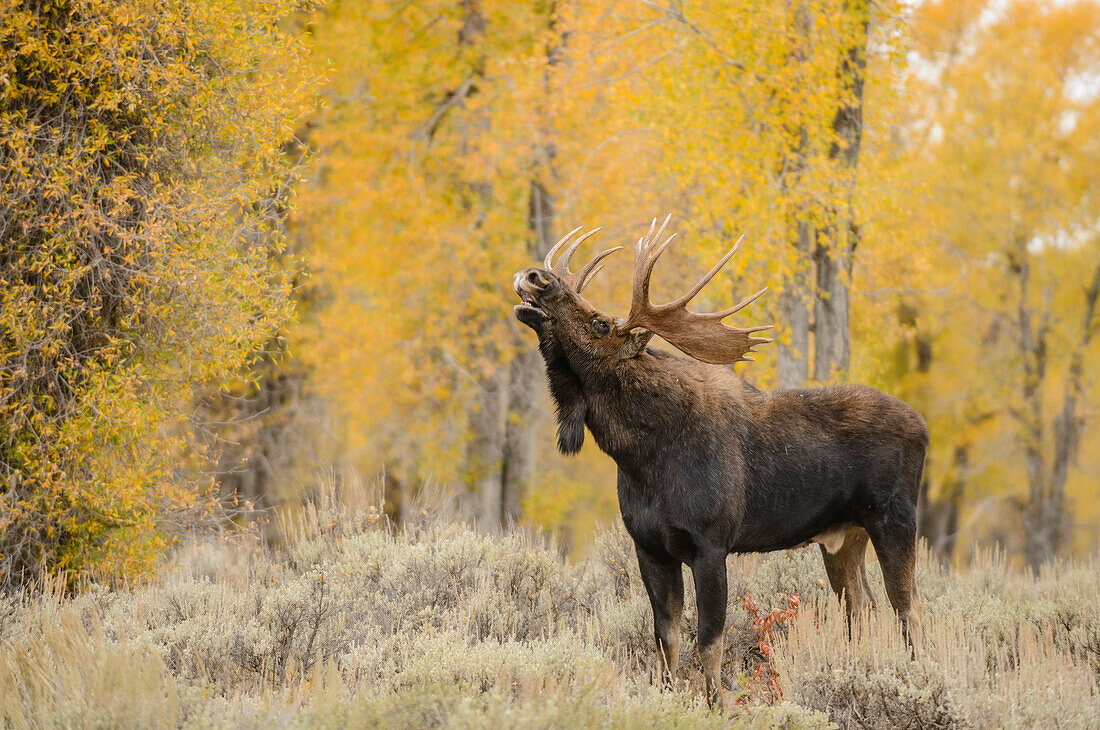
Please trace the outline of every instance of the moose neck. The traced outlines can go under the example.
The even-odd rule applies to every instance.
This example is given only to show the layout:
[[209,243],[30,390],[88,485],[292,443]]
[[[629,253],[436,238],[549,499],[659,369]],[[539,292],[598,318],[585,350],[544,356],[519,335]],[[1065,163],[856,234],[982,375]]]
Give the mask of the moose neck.
[[[620,467],[644,468],[648,460],[659,460],[669,445],[669,435],[713,431],[719,420],[733,418],[743,411],[742,394],[749,387],[732,372],[655,349],[648,349],[639,356],[610,365],[585,362],[574,363],[567,357],[547,358],[547,368],[559,413],[577,413],[576,407],[563,402],[553,386],[554,381],[570,380],[578,385],[583,404],[584,422],[602,450],[616,460]],[[570,376],[553,370],[567,367]]]

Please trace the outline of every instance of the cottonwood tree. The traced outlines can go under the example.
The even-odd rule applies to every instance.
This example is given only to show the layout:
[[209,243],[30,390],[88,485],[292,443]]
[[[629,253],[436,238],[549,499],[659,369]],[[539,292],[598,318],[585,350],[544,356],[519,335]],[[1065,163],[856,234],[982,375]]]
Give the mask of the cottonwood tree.
[[296,333],[296,348],[318,375],[313,386],[335,406],[341,418],[346,461],[367,469],[382,469],[409,488],[427,477],[464,485],[462,512],[493,532],[519,517],[521,495],[531,477],[537,420],[532,412],[541,389],[530,347],[518,348],[516,325],[508,314],[508,275],[559,235],[554,217],[553,124],[546,99],[554,83],[549,70],[562,30],[552,28],[554,6],[472,1],[393,6],[385,2],[334,3],[320,16],[313,29],[318,67],[332,67],[328,107],[313,120],[312,140],[319,158],[314,184],[304,188],[296,232],[307,246],[320,297],[305,326]]
[[[1019,484],[1024,557],[1035,568],[1069,546],[1072,527],[1066,489],[1086,430],[1086,404],[1096,352],[1097,300],[1100,287],[1096,225],[1100,215],[1100,96],[1095,81],[1100,35],[1100,8],[1088,1],[1055,6],[1019,0],[1002,7],[982,2],[934,3],[922,8],[916,27],[927,73],[913,85],[925,119],[910,131],[918,142],[919,160],[913,174],[929,181],[915,204],[923,208],[930,244],[945,252],[945,266],[962,267],[957,283],[945,292],[923,296],[920,306],[933,333],[930,379],[945,386],[928,391],[933,434],[940,420],[955,435],[936,458],[952,465],[940,477],[938,499],[957,500],[959,475],[986,463],[984,480]],[[960,348],[959,337],[974,341]],[[1010,435],[1015,448],[1004,450]]]
[[683,235],[703,258],[716,255],[729,240],[744,232],[750,241],[739,275],[774,285],[775,320],[779,329],[778,380],[783,387],[800,386],[811,377],[823,382],[846,374],[850,357],[849,288],[860,223],[857,207],[864,192],[857,189],[867,68],[866,53],[873,32],[882,55],[890,50],[891,6],[872,7],[862,2],[710,4],[664,3],[644,0],[630,13],[616,13],[622,3],[583,2],[584,32],[595,38],[586,57],[588,83],[602,80],[612,101],[605,109],[606,116],[627,116],[646,132],[654,169],[645,177],[665,205],[683,210],[690,225]]
[[[526,5],[485,2],[431,3],[392,9],[386,3],[340,3],[329,6],[314,28],[318,65],[333,67],[329,108],[313,121],[319,161],[315,183],[303,192],[298,234],[309,243],[311,266],[323,294],[295,349],[318,368],[317,389],[339,406],[352,463],[381,465],[408,485],[427,475],[467,484],[466,513],[488,527],[514,521],[536,449],[536,401],[545,402],[536,356],[509,323],[507,273],[525,264],[579,221],[603,225],[611,242],[631,242],[642,213],[673,209],[686,214],[685,250],[710,257],[742,231],[753,240],[737,274],[757,281],[780,282],[800,309],[804,339],[796,358],[808,374],[810,313],[814,300],[841,308],[840,329],[821,324],[830,353],[845,352],[848,231],[855,175],[852,136],[838,119],[856,119],[868,11],[839,3],[682,9],[643,3],[576,2]],[[817,288],[813,255],[822,263],[842,262]],[[623,297],[613,284],[595,283],[593,295]],[[801,250],[789,244],[801,228],[814,240]],[[832,375],[837,354],[822,354],[819,368]],[[845,292],[825,292],[839,280]]]

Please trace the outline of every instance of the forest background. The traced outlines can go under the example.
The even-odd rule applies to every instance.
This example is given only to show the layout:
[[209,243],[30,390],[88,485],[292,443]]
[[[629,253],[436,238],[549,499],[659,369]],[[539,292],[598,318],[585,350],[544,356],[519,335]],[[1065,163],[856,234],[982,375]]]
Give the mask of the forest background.
[[[175,535],[197,526],[249,520],[301,502],[323,480],[377,479],[395,524],[426,501],[445,504],[489,534],[517,525],[558,535],[564,550],[583,553],[595,525],[617,520],[613,464],[590,441],[576,458],[559,457],[535,338],[512,317],[511,274],[540,260],[557,238],[578,225],[603,228],[596,245],[631,244],[655,217],[671,212],[679,237],[655,276],[655,300],[671,298],[743,234],[746,242],[699,306],[728,304],[766,285],[770,292],[737,316],[747,323],[776,323],[777,341],[738,372],[759,387],[800,387],[846,381],[867,383],[910,401],[928,420],[932,438],[921,502],[921,532],[940,561],[968,562],[977,545],[999,543],[1021,565],[1095,551],[1100,533],[1097,301],[1100,291],[1100,4],[962,0],[908,4],[839,0],[727,3],[620,0],[359,2],[4,0],[0,25],[0,501],[0,582],[10,587],[50,571],[75,579],[148,573]],[[586,292],[597,307],[621,315],[629,298],[629,251],[615,256]]]

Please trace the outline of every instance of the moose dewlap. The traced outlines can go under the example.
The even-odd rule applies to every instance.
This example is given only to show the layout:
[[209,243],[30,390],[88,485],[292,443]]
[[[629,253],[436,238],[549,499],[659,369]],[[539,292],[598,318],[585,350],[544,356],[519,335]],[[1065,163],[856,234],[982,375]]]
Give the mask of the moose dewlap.
[[[737,244],[683,296],[659,306],[651,303],[648,289],[655,264],[674,236],[662,239],[669,218],[658,227],[656,218],[636,246],[631,307],[627,318],[615,318],[595,309],[580,293],[617,247],[602,252],[574,274],[568,263],[582,242],[597,231],[578,237],[579,227],[565,236],[550,250],[543,267],[517,271],[513,284],[522,303],[514,307],[517,318],[536,332],[557,412],[559,449],[568,454],[581,449],[585,426],[618,467],[617,491],[624,524],[634,541],[640,570],[653,610],[658,667],[666,684],[678,665],[679,629],[684,597],[682,564],[690,565],[696,588],[699,620],[698,641],[709,703],[721,703],[720,667],[727,598],[726,556],[736,552],[767,552],[819,541],[830,585],[844,600],[849,619],[871,604],[863,560],[870,539],[882,566],[888,596],[907,639],[920,614],[914,578],[917,501],[928,437],[925,421],[912,407],[894,397],[863,385],[842,385],[818,389],[758,390],[724,366],[747,359],[754,347],[771,341],[753,334],[769,327],[734,328],[721,322],[762,295],[764,290],[721,312],[693,313],[686,307],[736,252]],[[656,333],[689,357],[647,347]]]

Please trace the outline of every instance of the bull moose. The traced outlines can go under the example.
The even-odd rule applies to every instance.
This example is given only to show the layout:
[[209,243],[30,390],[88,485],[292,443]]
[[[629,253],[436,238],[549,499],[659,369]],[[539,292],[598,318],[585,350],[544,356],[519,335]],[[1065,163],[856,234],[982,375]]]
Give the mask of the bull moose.
[[[556,410],[559,450],[570,455],[581,449],[586,425],[599,447],[617,463],[617,490],[623,522],[635,545],[641,576],[652,605],[658,671],[667,686],[678,665],[680,624],[684,594],[682,564],[691,568],[697,594],[699,651],[709,705],[721,705],[721,663],[727,603],[726,557],[731,553],[768,552],[819,542],[830,585],[845,605],[849,621],[871,603],[864,563],[869,538],[882,568],[886,590],[907,640],[920,612],[914,572],[917,543],[917,498],[929,436],[924,420],[912,407],[892,396],[863,385],[839,385],[816,389],[759,390],[724,366],[748,359],[753,347],[772,340],[753,335],[770,327],[733,328],[721,322],[762,295],[763,289],[731,308],[711,313],[692,313],[686,306],[736,253],[737,244],[684,295],[666,304],[652,305],[648,291],[654,266],[675,235],[662,240],[668,218],[658,227],[656,219],[636,246],[631,307],[627,318],[614,318],[596,309],[580,295],[606,257],[623,247],[604,250],[574,274],[568,264],[580,244],[597,231],[578,236],[579,227],[562,238],[547,255],[544,268],[529,268],[515,273],[516,317],[536,332]],[[655,333],[689,357],[647,346]]]

